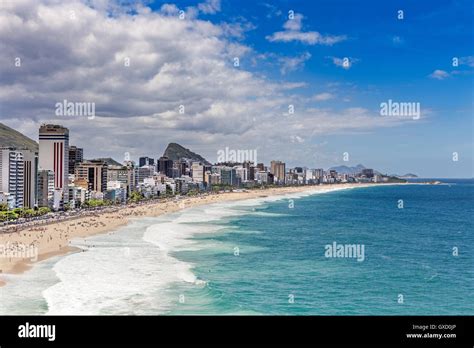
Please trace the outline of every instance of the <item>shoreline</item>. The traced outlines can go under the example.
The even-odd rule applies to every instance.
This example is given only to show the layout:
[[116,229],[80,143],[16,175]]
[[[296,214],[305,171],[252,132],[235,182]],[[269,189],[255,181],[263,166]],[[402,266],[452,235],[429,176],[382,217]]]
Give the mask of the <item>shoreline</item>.
[[0,257],[0,287],[6,285],[6,281],[2,275],[9,274],[20,274],[27,271],[33,267],[35,263],[55,256],[69,254],[77,249],[70,246],[70,240],[78,238],[82,238],[111,232],[130,223],[130,218],[145,217],[157,217],[161,215],[172,213],[188,208],[222,202],[260,198],[312,191],[316,193],[330,191],[335,188],[340,189],[357,188],[379,186],[408,185],[408,183],[392,183],[368,184],[345,184],[314,185],[272,188],[261,190],[251,190],[239,192],[227,192],[203,196],[189,197],[184,196],[182,199],[153,202],[135,206],[128,206],[109,212],[102,212],[74,218],[31,227],[26,227],[18,231],[0,234],[0,244],[18,252],[18,246],[35,248],[37,255],[33,261],[30,253],[27,257]]

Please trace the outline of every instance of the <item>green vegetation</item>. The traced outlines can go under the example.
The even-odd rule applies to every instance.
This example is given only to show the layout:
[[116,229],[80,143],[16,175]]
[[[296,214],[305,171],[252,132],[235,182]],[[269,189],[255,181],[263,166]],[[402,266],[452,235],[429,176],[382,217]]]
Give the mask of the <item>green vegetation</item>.
[[393,176],[387,176],[388,181],[386,182],[391,183],[405,183],[408,181],[404,179],[403,179]]
[[0,220],[1,222],[15,220],[19,218],[18,214],[17,214],[12,211],[0,211]]
[[133,203],[137,203],[143,199],[144,199],[144,197],[141,193],[134,191],[130,194],[129,201],[129,202]]
[[46,207],[42,207],[38,208],[38,211],[39,215],[44,215],[51,212],[50,208]]
[[214,192],[216,192],[224,190],[229,190],[231,191],[236,188],[232,186],[227,184],[214,184],[211,186],[211,190]]
[[73,209],[73,202],[68,202],[68,203],[64,205],[64,211],[68,211],[72,209]]
[[16,220],[20,218],[25,218],[38,217],[46,214],[52,211],[48,207],[42,207],[37,209],[23,208],[17,208],[10,210],[4,210],[3,204],[0,210],[0,222]]
[[107,205],[107,201],[96,199],[91,199],[89,200],[84,202],[82,206],[85,207],[93,208],[102,206],[106,206]]

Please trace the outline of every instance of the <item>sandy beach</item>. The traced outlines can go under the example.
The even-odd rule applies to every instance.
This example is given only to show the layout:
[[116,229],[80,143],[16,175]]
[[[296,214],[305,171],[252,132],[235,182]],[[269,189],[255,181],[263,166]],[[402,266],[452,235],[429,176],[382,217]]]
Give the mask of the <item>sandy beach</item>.
[[[133,206],[128,206],[109,212],[101,212],[73,218],[63,221],[21,229],[15,232],[5,233],[0,233],[0,245],[4,248],[0,258],[0,286],[5,285],[5,279],[2,279],[1,274],[12,273],[18,274],[28,270],[34,263],[60,254],[65,254],[75,250],[68,245],[72,239],[90,236],[105,233],[112,233],[116,229],[128,223],[130,218],[145,217],[154,217],[164,214],[175,212],[179,210],[196,206],[228,201],[248,199],[309,191],[327,191],[336,188],[345,188],[373,186],[378,184],[339,184],[333,185],[286,187],[236,192],[230,192],[191,197],[183,197],[179,200],[171,200],[149,203]],[[30,254],[21,253],[26,249],[30,250]],[[32,257],[31,251],[36,255]]]

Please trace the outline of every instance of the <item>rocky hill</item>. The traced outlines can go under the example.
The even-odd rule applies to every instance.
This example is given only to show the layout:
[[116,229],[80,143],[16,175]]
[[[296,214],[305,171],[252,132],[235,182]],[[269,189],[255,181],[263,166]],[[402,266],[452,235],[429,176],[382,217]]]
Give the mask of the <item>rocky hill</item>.
[[38,150],[38,143],[19,132],[1,123],[0,124],[0,147],[14,147],[20,149],[29,149],[30,151],[37,152]]
[[203,164],[210,165],[210,162],[209,162],[204,158],[200,155],[195,153],[188,149],[176,143],[169,143],[163,155],[167,157],[172,160],[188,159],[189,160],[202,162]]

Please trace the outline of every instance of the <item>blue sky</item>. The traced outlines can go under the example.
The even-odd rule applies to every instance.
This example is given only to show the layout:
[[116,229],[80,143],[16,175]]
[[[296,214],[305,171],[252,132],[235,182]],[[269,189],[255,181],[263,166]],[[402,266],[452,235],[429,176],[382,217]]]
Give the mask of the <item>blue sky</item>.
[[[238,21],[244,18],[255,25],[255,29],[249,31],[243,41],[259,52],[269,52],[285,56],[292,56],[308,52],[312,55],[301,68],[283,76],[286,80],[307,82],[308,86],[299,91],[308,95],[327,90],[327,84],[336,83],[349,85],[337,89],[358,105],[378,112],[380,102],[387,100],[412,101],[420,102],[422,109],[429,109],[430,113],[423,122],[412,122],[401,127],[381,129],[369,134],[351,135],[330,135],[315,140],[320,142],[327,141],[329,149],[336,153],[346,149],[353,157],[352,164],[361,162],[404,172],[413,171],[425,176],[449,176],[470,177],[474,176],[473,163],[473,66],[461,65],[455,69],[452,65],[453,57],[472,57],[474,52],[473,19],[473,1],[356,1],[352,0],[296,1],[263,2],[245,1],[221,1],[221,12],[207,17],[213,21]],[[303,15],[303,31],[315,31],[348,36],[347,40],[330,46],[310,45],[297,41],[291,42],[269,42],[266,37],[276,31],[281,30],[290,10]],[[277,68],[265,66],[260,70],[244,60],[240,63],[246,68],[278,80],[283,78]],[[331,63],[327,56],[353,57],[359,60],[347,71]],[[430,73],[438,69],[448,72],[459,71],[459,75],[440,80],[429,78]],[[339,108],[340,100],[327,100],[327,107]],[[196,3],[189,1],[175,2],[181,9]],[[451,154],[456,151],[460,154],[460,161],[453,163]],[[399,10],[403,10],[404,20],[397,19]]]
[[[290,165],[317,167],[364,164],[387,173],[416,173],[423,177],[473,177],[473,82],[474,66],[473,1],[353,1],[347,0],[293,1],[251,1],[220,0],[146,2],[129,12],[125,2],[91,0],[75,8],[83,23],[67,37],[91,48],[79,64],[74,55],[79,48],[64,43],[56,49],[71,51],[63,57],[83,66],[71,68],[80,76],[88,75],[91,68],[104,73],[104,78],[89,80],[81,88],[81,82],[51,81],[60,74],[43,72],[41,77],[55,89],[61,84],[63,92],[46,97],[44,91],[32,99],[33,90],[14,101],[11,96],[1,95],[6,111],[0,116],[4,122],[34,137],[39,123],[50,119],[47,105],[63,98],[92,98],[89,90],[96,89],[99,113],[91,126],[79,120],[60,120],[73,130],[71,137],[77,144],[90,140],[90,132],[107,130],[130,143],[106,142],[92,137],[94,145],[90,155],[120,157],[125,150],[134,156],[145,155],[157,157],[168,142],[175,141],[184,144],[213,161],[217,150],[229,146],[237,149],[258,148],[260,160],[267,162],[279,156]],[[380,104],[389,100],[420,103],[421,119],[380,119]],[[136,80],[118,70],[111,74],[112,64],[92,57],[97,47],[110,47],[111,59],[129,54],[141,69]],[[30,39],[40,43],[69,23],[46,24],[38,14],[38,26],[45,25],[44,31],[27,31],[24,25],[4,34],[23,33],[22,40],[25,46]],[[9,87],[21,85],[22,80],[38,81],[30,71],[21,79],[10,71],[4,71]],[[104,28],[109,21],[130,33],[122,33],[123,38],[110,37]],[[191,89],[180,78],[187,74],[199,80],[202,86]],[[184,28],[177,22],[178,10],[186,10],[190,24]],[[170,110],[177,104],[187,105],[187,119]],[[7,49],[11,57],[26,50],[18,42]],[[46,1],[53,15],[65,10],[60,5]],[[121,121],[135,125],[137,134],[124,131]],[[283,114],[290,103],[296,108],[294,119]],[[28,15],[19,7],[6,9],[20,17]],[[37,56],[51,55],[32,52],[30,60],[43,64]],[[156,132],[140,133],[148,127],[156,127],[159,136],[151,137]],[[176,60],[177,65],[164,76],[163,69]],[[42,100],[25,110],[25,100]],[[345,68],[339,64],[344,57],[349,57],[350,66]],[[134,96],[129,92],[145,85],[146,89]],[[232,67],[232,58],[238,56],[240,67]],[[343,152],[349,152],[349,162],[342,162]],[[172,82],[165,88],[159,83],[167,78]],[[185,66],[197,63],[200,67],[190,71]],[[453,57],[459,58],[459,66],[452,67]],[[453,152],[459,153],[459,161],[452,161]],[[293,21],[289,21],[289,10],[295,14]],[[403,11],[403,19],[397,19],[399,9]],[[146,57],[141,53],[152,47]],[[102,24],[98,25],[98,17],[103,16]],[[172,96],[162,96],[172,90]],[[150,100],[143,96],[150,92]],[[142,10],[148,6],[151,13]]]

